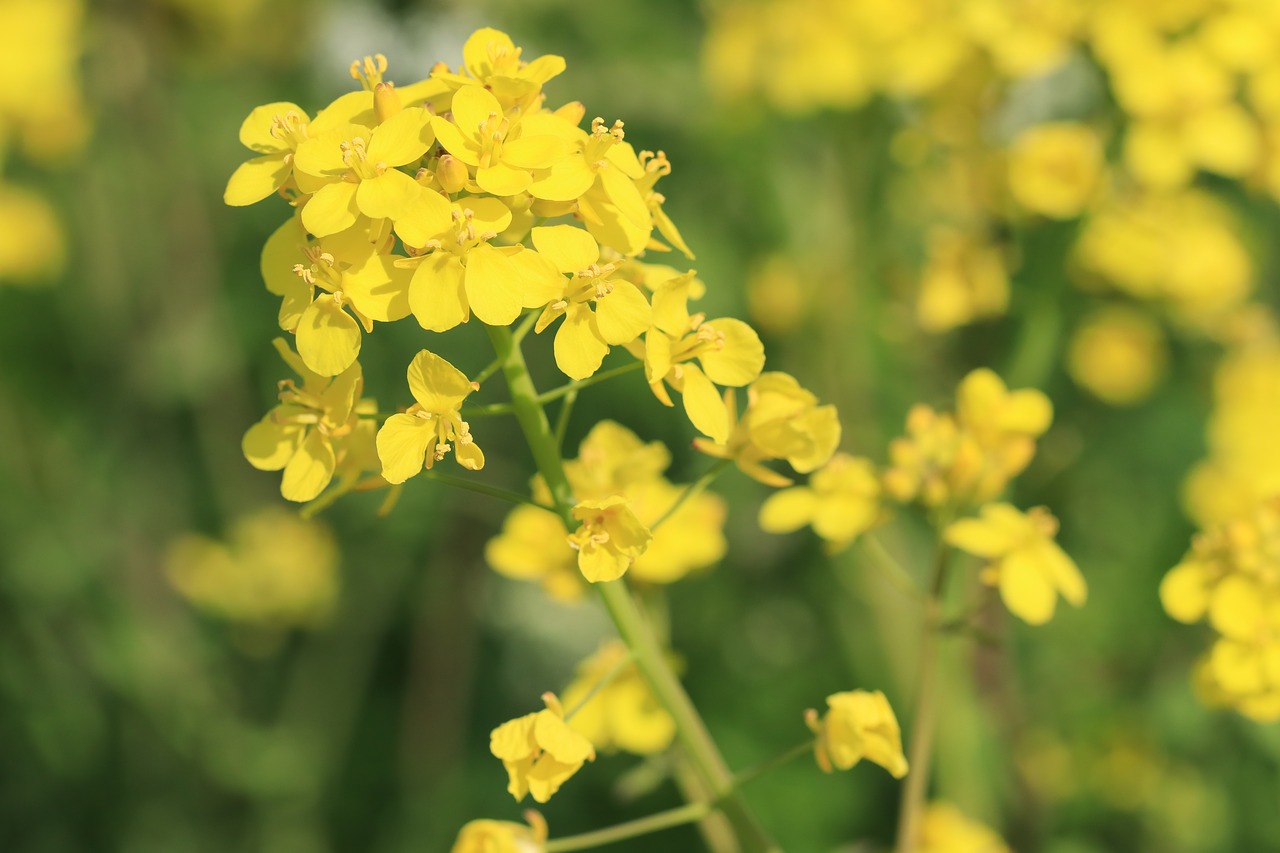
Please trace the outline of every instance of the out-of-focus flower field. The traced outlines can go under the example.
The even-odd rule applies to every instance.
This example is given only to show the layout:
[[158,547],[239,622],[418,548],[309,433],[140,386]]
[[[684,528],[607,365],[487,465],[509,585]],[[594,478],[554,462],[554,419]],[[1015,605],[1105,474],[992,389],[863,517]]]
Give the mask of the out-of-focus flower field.
[[0,851],[536,852],[593,848],[592,832],[616,850],[955,853],[1237,853],[1280,849],[1280,257],[1280,0],[472,0],[233,0],[0,0]]

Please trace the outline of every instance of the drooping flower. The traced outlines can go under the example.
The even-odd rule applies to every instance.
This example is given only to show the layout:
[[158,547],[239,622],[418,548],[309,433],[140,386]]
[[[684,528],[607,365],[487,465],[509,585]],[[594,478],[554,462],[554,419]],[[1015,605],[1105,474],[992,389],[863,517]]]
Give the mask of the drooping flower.
[[483,820],[473,820],[464,825],[451,849],[451,853],[544,853],[547,836],[547,825],[537,812],[527,811],[526,816],[529,826],[507,821]]
[[951,803],[934,801],[925,808],[920,823],[917,850],[921,853],[1010,853],[1009,849],[997,833],[983,824],[968,817]]
[[303,502],[313,500],[328,486],[340,461],[346,457],[359,435],[357,406],[363,387],[361,366],[356,362],[332,379],[309,369],[281,337],[272,342],[282,358],[304,381],[301,389],[290,379],[279,383],[279,405],[245,433],[242,443],[243,454],[254,467],[269,471],[284,470],[280,493],[288,500]]
[[805,713],[806,724],[816,736],[814,749],[817,763],[824,772],[850,769],[864,758],[883,767],[896,778],[902,778],[908,771],[908,762],[902,750],[900,728],[886,697],[879,691],[854,690],[830,695],[827,699],[828,712],[821,716],[813,708]]
[[643,554],[652,538],[650,531],[636,516],[625,497],[613,496],[603,500],[579,502],[573,509],[573,516],[581,522],[581,526],[569,536],[569,543],[578,553],[578,566],[584,577],[591,583],[613,581],[621,577],[639,556]]
[[1009,504],[998,503],[982,506],[980,519],[962,519],[951,524],[944,533],[946,543],[987,560],[988,564],[982,575],[984,581],[999,588],[1001,598],[1010,611],[1032,625],[1042,625],[1052,618],[1059,595],[1075,606],[1083,606],[1087,597],[1087,586],[1076,564],[1054,541],[1059,522],[1045,508],[1037,507],[1024,514]]
[[595,759],[595,751],[588,739],[573,730],[565,720],[563,706],[554,694],[546,693],[542,697],[547,706],[544,710],[511,720],[493,730],[490,737],[490,748],[493,755],[501,760],[509,776],[508,790],[518,802],[528,793],[538,802],[545,803],[586,761]]
[[382,476],[392,484],[402,483],[425,468],[429,469],[452,449],[459,464],[470,470],[480,470],[484,464],[484,455],[471,436],[469,426],[460,416],[461,403],[477,386],[448,361],[424,349],[415,356],[407,371],[409,387],[416,401],[406,412],[389,416],[377,434],[377,448],[383,467]]

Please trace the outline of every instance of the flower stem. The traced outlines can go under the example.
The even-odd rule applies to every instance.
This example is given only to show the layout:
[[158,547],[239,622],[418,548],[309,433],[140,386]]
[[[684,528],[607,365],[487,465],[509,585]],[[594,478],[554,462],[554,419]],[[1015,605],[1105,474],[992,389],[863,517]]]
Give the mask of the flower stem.
[[602,829],[572,836],[549,840],[546,845],[546,853],[562,853],[590,849],[607,844],[694,822],[703,818],[713,809],[712,804],[705,802],[695,802],[687,805]]
[[918,847],[919,828],[928,787],[938,709],[937,684],[937,662],[941,625],[942,598],[949,561],[949,549],[941,537],[945,525],[939,525],[939,541],[930,593],[926,605],[925,621],[918,666],[918,687],[911,727],[908,759],[910,768],[902,793],[895,853],[915,853]]
[[457,488],[482,494],[516,504],[525,504],[545,509],[554,509],[536,501],[529,497],[519,493],[466,478],[434,471],[426,471],[423,476],[430,480],[438,482]]
[[564,719],[568,721],[588,704],[598,693],[612,682],[623,669],[632,664],[633,660],[633,655],[629,651],[615,662],[603,676],[593,684],[586,694],[573,706],[565,711]]
[[[735,828],[746,853],[776,853],[779,849],[762,830],[733,786],[733,778],[695,707],[667,662],[665,653],[623,580],[595,584],[619,634],[633,654],[637,668],[659,702],[675,721],[677,736],[688,757]],[[504,360],[502,370],[511,394],[512,408],[532,453],[536,465],[551,494],[555,508],[570,530],[577,526],[572,514],[574,499],[543,403],[548,395],[538,396],[521,352],[507,327],[487,327],[496,354]]]

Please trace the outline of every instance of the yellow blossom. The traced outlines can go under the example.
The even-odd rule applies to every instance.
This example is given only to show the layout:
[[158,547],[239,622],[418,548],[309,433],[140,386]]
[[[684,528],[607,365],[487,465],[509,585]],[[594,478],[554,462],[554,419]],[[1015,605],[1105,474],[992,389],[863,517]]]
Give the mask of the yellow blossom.
[[1067,364],[1070,375],[1080,385],[1102,400],[1113,405],[1133,405],[1148,397],[1165,372],[1167,357],[1164,335],[1158,323],[1147,314],[1125,308],[1106,308],[1094,313],[1076,331],[1069,345]]
[[568,537],[569,544],[578,552],[578,567],[584,577],[591,583],[618,580],[646,549],[652,538],[651,532],[635,515],[625,497],[613,496],[603,500],[579,502],[573,509],[573,515],[582,525]]
[[545,803],[586,761],[595,759],[595,752],[589,740],[571,729],[565,720],[562,705],[554,694],[547,693],[542,696],[547,708],[507,722],[492,731],[490,738],[490,749],[493,755],[501,760],[509,776],[508,790],[518,802],[528,793],[538,802]]
[[944,331],[982,319],[1004,315],[1009,299],[1009,276],[1008,263],[1003,249],[976,235],[971,235],[952,228],[938,227],[930,232],[927,246],[928,252],[925,267],[921,274],[916,312],[921,326],[928,331]]
[[618,263],[600,264],[600,247],[594,238],[583,230],[567,225],[532,228],[532,240],[538,253],[552,264],[557,272],[569,277],[557,276],[561,290],[545,305],[534,329],[540,333],[559,317],[565,318],[555,336],[554,351],[557,365],[571,379],[583,379],[594,374],[612,345],[623,345],[632,342],[649,328],[651,317],[650,305],[641,290],[630,282],[613,276]]
[[533,506],[522,505],[513,508],[506,518],[498,535],[488,541],[484,551],[486,561],[497,573],[513,579],[538,582],[549,597],[569,602],[581,600],[585,592],[583,577],[578,568],[577,554],[565,541],[565,524],[556,513]]
[[955,806],[945,802],[933,802],[927,806],[921,818],[918,841],[917,853],[1010,853],[1009,849],[997,833],[983,824],[968,817]]
[[595,654],[579,665],[576,678],[563,692],[561,700],[573,711],[569,726],[589,739],[596,748],[608,751],[621,750],[641,755],[652,755],[663,751],[674,741],[675,722],[658,702],[634,663],[626,662],[629,652],[621,641],[612,641],[602,646]]
[[543,853],[547,836],[547,825],[537,812],[530,811],[525,813],[529,826],[507,821],[473,820],[464,825],[451,849],[451,853]]
[[868,460],[837,453],[825,466],[814,473],[807,486],[788,488],[771,495],[760,508],[759,524],[765,531],[775,533],[789,532],[809,524],[834,552],[842,549],[875,524],[880,514],[879,501],[881,486],[873,464]]
[[1008,504],[999,503],[982,506],[980,519],[962,519],[951,524],[945,531],[945,541],[954,547],[987,560],[988,564],[982,575],[984,582],[998,586],[1002,599],[1010,611],[1032,625],[1044,624],[1052,618],[1059,594],[1074,606],[1084,605],[1087,595],[1087,588],[1077,566],[1053,540],[1058,528],[1057,520],[1044,508],[1034,508],[1025,514]]
[[881,691],[854,690],[830,695],[827,699],[828,711],[821,718],[816,710],[806,711],[806,723],[815,736],[815,759],[824,772],[850,769],[864,758],[883,767],[896,778],[902,778],[908,771],[908,764],[902,750],[900,729],[895,714]]
[[279,382],[279,405],[245,433],[242,443],[243,454],[254,467],[269,471],[283,470],[281,493],[288,500],[303,502],[313,500],[328,486],[338,465],[359,443],[357,407],[363,387],[362,368],[356,362],[335,377],[325,377],[309,369],[281,337],[272,342],[282,358],[304,381],[300,390],[291,379]]
[[165,569],[171,583],[186,598],[200,608],[227,619],[269,627],[314,627],[326,621],[336,600],[338,587],[338,556],[332,536],[320,523],[303,521],[296,514],[273,508],[240,517],[234,522],[224,543],[198,534],[186,534],[170,546]]
[[35,285],[46,283],[61,273],[65,259],[65,238],[62,228],[54,211],[47,201],[38,195],[0,180],[0,283]]
[[405,413],[392,415],[384,423],[377,435],[377,450],[383,466],[382,476],[390,483],[402,483],[425,468],[429,469],[452,449],[459,464],[470,470],[480,470],[484,464],[484,455],[471,436],[468,423],[462,420],[459,412],[463,401],[477,386],[448,361],[424,349],[415,356],[407,371],[408,383],[416,402]]
[[88,136],[90,110],[86,108],[81,90],[81,57],[87,4],[80,0],[0,0],[0,78],[6,82],[0,90],[0,137],[8,137],[21,144],[24,154],[34,161],[55,162],[74,153],[83,146]]
[[1068,219],[1079,215],[1097,191],[1103,167],[1102,143],[1095,131],[1084,125],[1066,122],[1054,122],[1034,126],[1022,132],[1010,148],[1009,177],[1010,190],[1015,200],[1025,209],[1056,219]]
[[703,452],[719,458],[732,459],[743,472],[767,485],[788,486],[792,480],[762,465],[765,460],[785,458],[797,473],[810,473],[830,460],[840,441],[841,427],[836,409],[831,405],[819,405],[816,396],[800,386],[793,376],[779,372],[765,372],[748,387],[748,404],[739,419],[732,389],[725,394],[723,405],[729,427],[729,436],[727,442],[715,443],[696,438],[694,446]]
[[731,318],[707,320],[704,314],[689,314],[688,301],[695,277],[692,272],[663,283],[653,295],[653,324],[642,341],[632,344],[631,351],[645,362],[646,377],[655,395],[667,406],[673,405],[666,388],[668,383],[681,393],[685,410],[694,426],[719,445],[729,440],[730,416],[715,386],[738,387],[750,383],[759,376],[764,364],[763,347],[754,330],[744,322]]

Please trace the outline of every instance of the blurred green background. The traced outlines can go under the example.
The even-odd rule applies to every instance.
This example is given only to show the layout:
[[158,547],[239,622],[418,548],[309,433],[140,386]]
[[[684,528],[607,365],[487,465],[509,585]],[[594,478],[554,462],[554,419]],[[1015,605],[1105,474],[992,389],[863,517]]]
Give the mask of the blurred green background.
[[[394,81],[420,80],[438,59],[457,66],[466,35],[481,25],[508,31],[528,56],[563,54],[569,70],[549,85],[552,101],[583,100],[588,114],[626,120],[628,142],[666,151],[675,169],[662,188],[708,286],[704,310],[750,318],[746,282],[764,257],[777,254],[803,270],[799,317],[778,326],[758,317],[772,368],[790,371],[843,414],[846,449],[880,460],[914,401],[949,407],[957,379],[981,364],[1052,396],[1058,419],[1013,497],[1020,507],[1047,503],[1062,520],[1061,542],[1089,578],[1090,604],[1033,630],[988,607],[999,641],[986,647],[948,639],[937,792],[997,828],[1018,852],[1280,850],[1277,731],[1194,701],[1187,671],[1205,636],[1165,616],[1155,591],[1193,533],[1177,499],[1185,473],[1202,455],[1216,347],[1196,341],[1176,343],[1169,379],[1142,405],[1114,410],[1075,387],[1061,363],[1066,332],[1093,299],[1069,286],[1062,262],[1077,227],[1068,223],[1011,235],[1023,254],[1008,317],[943,336],[922,333],[912,319],[912,289],[894,260],[920,249],[888,216],[891,137],[904,115],[889,103],[792,119],[713,100],[699,66],[706,10],[676,0],[305,3],[298,0],[101,0],[83,11],[81,68],[89,137],[82,149],[41,163],[16,152],[4,161],[5,179],[42,192],[64,225],[65,265],[46,287],[0,286],[0,851],[446,851],[459,827],[472,818],[520,819],[487,733],[570,681],[576,664],[613,630],[596,605],[563,606],[486,568],[481,551],[507,511],[498,501],[413,481],[390,517],[377,517],[380,495],[353,495],[321,515],[340,552],[339,587],[331,615],[319,628],[247,627],[194,608],[165,577],[167,549],[186,532],[224,537],[237,518],[280,504],[277,476],[252,470],[239,453],[240,435],[270,407],[282,368],[273,350],[275,302],[259,280],[258,252],[286,212],[281,203],[225,208],[221,189],[244,155],[235,131],[254,105],[284,99],[314,109],[352,86],[346,66],[365,53],[386,53]],[[688,688],[735,769],[762,761],[805,738],[801,713],[840,689],[884,689],[903,718],[910,706],[917,614],[853,549],[830,559],[808,533],[771,538],[754,521],[765,490],[733,471],[718,484],[731,503],[728,559],[671,589],[668,613]],[[898,785],[871,766],[828,777],[803,760],[753,783],[747,798],[789,851],[866,850],[891,842]],[[541,809],[556,835],[584,831],[680,804],[658,761],[602,755]],[[692,427],[657,404],[634,373],[583,394],[569,432],[570,449],[597,418],[610,417],[673,448],[672,480],[690,482],[709,464],[690,449]],[[371,338],[362,357],[371,395],[389,404],[424,333],[402,322]],[[513,423],[485,422],[490,481],[519,489],[533,471]],[[1274,293],[1275,204],[1242,200],[1264,301]],[[929,533],[905,511],[882,538],[924,576]],[[470,374],[490,359],[475,323],[449,335],[448,357]],[[620,850],[700,850],[696,831],[686,828],[616,846]],[[547,339],[529,347],[541,385],[557,383]]]

